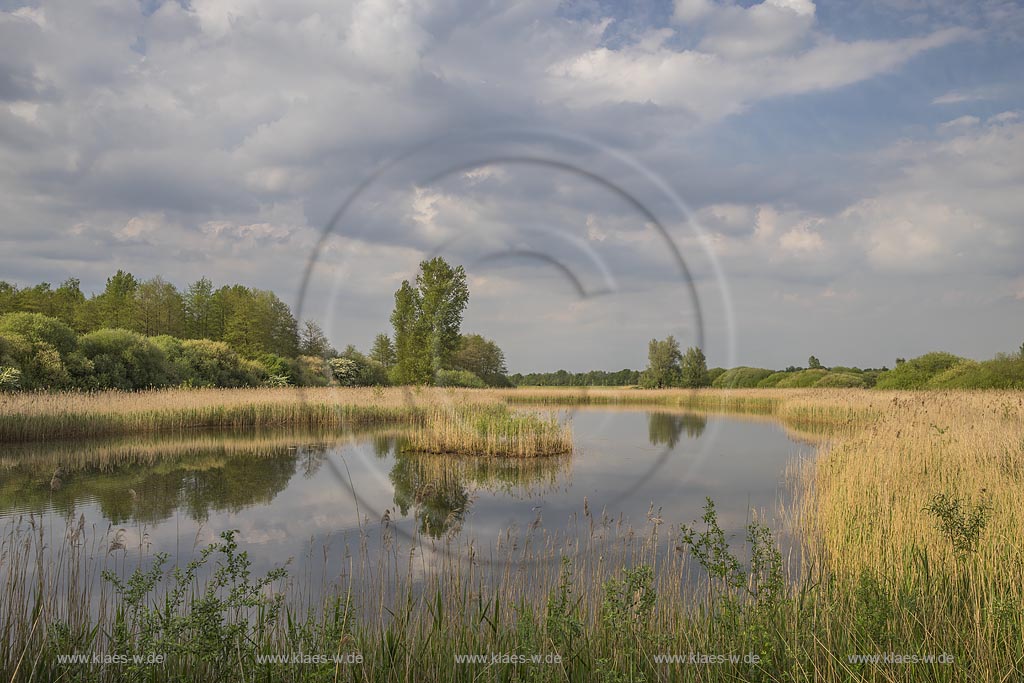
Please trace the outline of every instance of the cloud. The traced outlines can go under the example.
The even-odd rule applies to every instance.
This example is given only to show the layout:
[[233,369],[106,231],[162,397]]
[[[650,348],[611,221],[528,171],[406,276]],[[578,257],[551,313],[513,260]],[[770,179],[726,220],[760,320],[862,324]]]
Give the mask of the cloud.
[[660,30],[641,36],[634,43],[617,49],[597,45],[549,67],[552,86],[568,106],[583,107],[625,102],[648,103],[690,111],[706,122],[740,112],[762,99],[840,88],[890,71],[923,52],[962,41],[972,33],[960,28],[940,29],[922,36],[890,40],[844,41],[814,30],[815,6],[808,0],[767,0],[749,7],[685,1],[676,5],[676,20],[701,20],[705,32],[694,47],[675,47],[674,33]]
[[[497,129],[559,129],[596,139],[653,168],[686,199],[715,244],[746,315],[763,327],[767,292],[783,292],[794,300],[854,306],[839,294],[857,290],[859,305],[878,304],[872,284],[890,276],[897,288],[916,292],[915,278],[952,271],[1003,278],[1019,259],[1021,124],[1013,87],[947,77],[951,61],[971,73],[977,51],[994,61],[1019,62],[1019,50],[1009,41],[961,43],[996,29],[990,8],[987,22],[937,9],[937,21],[911,8],[886,10],[914,22],[851,27],[847,9],[820,10],[807,0],[744,3],[680,0],[659,15],[628,6],[531,0],[521,3],[421,2],[409,0],[213,0],[153,3],[55,1],[0,13],[0,270],[21,284],[78,275],[93,290],[118,266],[183,284],[203,275],[275,289],[291,302],[320,231],[352,188],[387,159],[444,134]],[[367,193],[328,242],[309,311],[333,317],[334,342],[366,344],[382,328],[395,286],[447,238],[453,258],[465,258],[482,282],[468,319],[504,344],[520,370],[549,363],[577,366],[642,364],[645,337],[663,336],[667,309],[684,319],[678,270],[661,235],[620,198],[582,178],[547,168],[491,164],[432,183],[410,182],[418,168]],[[900,70],[941,82],[915,105],[902,98],[889,110],[874,87]],[[686,255],[701,287],[715,287],[693,236],[680,224],[666,226]],[[569,306],[577,292],[552,262],[578,273],[586,293],[617,289],[594,304]],[[852,120],[850,97],[904,118]],[[575,320],[547,333],[554,344],[538,346],[530,319]],[[549,254],[550,260],[476,258],[501,249]],[[938,126],[928,103],[962,106]],[[984,283],[1009,301],[1020,288],[1004,280]],[[584,158],[588,170],[623,180],[599,158]],[[1005,7],[998,27],[1016,25]]]

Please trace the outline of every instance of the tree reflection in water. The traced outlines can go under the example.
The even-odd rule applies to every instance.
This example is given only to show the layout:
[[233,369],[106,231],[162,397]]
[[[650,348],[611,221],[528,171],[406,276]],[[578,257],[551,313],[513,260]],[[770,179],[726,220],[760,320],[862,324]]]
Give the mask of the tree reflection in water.
[[700,437],[706,428],[707,420],[701,415],[690,413],[676,413],[652,412],[648,414],[649,440],[652,445],[663,445],[670,449],[678,443],[684,430],[688,438],[695,439]]

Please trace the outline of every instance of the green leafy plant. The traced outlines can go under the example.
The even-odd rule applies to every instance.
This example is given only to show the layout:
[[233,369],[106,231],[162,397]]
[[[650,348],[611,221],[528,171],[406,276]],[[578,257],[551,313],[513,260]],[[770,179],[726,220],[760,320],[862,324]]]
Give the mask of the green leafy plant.
[[991,517],[992,511],[992,503],[983,490],[981,499],[973,503],[956,495],[941,493],[934,495],[930,503],[924,509],[936,517],[939,528],[950,542],[956,554],[962,558],[977,552],[981,535]]
[[[276,568],[260,578],[251,579],[251,563],[246,552],[239,552],[234,531],[224,531],[220,541],[203,548],[198,558],[170,572],[171,584],[161,600],[154,593],[164,577],[164,565],[169,557],[163,553],[156,554],[153,566],[145,571],[138,569],[125,581],[110,571],[103,572],[103,579],[110,583],[119,599],[113,627],[113,649],[119,654],[158,653],[204,665],[218,678],[227,679],[227,673],[233,666],[252,666],[257,644],[275,622],[281,607],[283,595],[267,596],[273,582],[286,577],[286,568]],[[216,556],[216,566],[202,589],[198,589],[198,574]]]

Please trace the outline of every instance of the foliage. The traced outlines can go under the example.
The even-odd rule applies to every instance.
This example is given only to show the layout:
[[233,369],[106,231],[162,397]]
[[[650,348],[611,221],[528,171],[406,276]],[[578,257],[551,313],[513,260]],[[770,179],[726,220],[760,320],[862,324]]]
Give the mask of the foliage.
[[630,386],[639,384],[641,372],[635,370],[625,369],[617,371],[592,371],[576,373],[571,373],[563,369],[555,372],[541,373],[516,373],[509,376],[509,380],[513,386]]
[[451,358],[451,369],[456,370],[466,371],[476,376],[489,386],[498,387],[506,387],[511,385],[506,375],[507,371],[504,354],[494,341],[486,339],[478,334],[467,334],[460,337],[458,348]]
[[926,383],[924,388],[931,389],[1024,389],[1024,356],[1000,354],[991,360],[979,362],[967,360],[958,363],[932,376]]
[[[385,386],[389,384],[387,373],[383,365],[359,352],[354,346],[350,345],[340,354],[341,358],[349,360],[352,364],[351,369],[344,370],[346,381],[353,382],[342,386]],[[337,380],[338,375],[332,368],[332,372]],[[350,367],[343,364],[338,367]]]
[[[78,334],[104,329],[127,329],[144,335],[224,341],[245,357],[254,358],[265,353],[273,353],[291,358],[300,354],[298,326],[287,305],[271,292],[248,288],[241,285],[227,285],[215,290],[210,279],[201,278],[181,292],[171,283],[158,276],[142,282],[128,271],[120,270],[107,279],[103,292],[90,298],[85,297],[77,279],[70,278],[54,291],[48,283],[22,288],[0,281],[0,314],[14,312],[45,315],[62,323]],[[62,359],[69,350],[51,340]],[[324,340],[316,339],[317,352]],[[316,352],[305,355],[325,355]]]
[[76,334],[71,327],[57,319],[38,313],[22,313],[18,312],[0,316],[0,335],[17,335],[31,344],[38,345],[44,344],[56,351],[59,355],[64,356],[74,351],[77,346]]
[[135,332],[123,329],[102,329],[82,336],[79,340],[79,347],[83,355],[92,363],[93,371],[89,378],[93,388],[106,389],[135,389],[167,386],[172,383],[171,367],[163,350],[151,340]]
[[421,311],[421,293],[407,281],[404,281],[395,294],[395,306],[390,318],[394,331],[395,362],[392,371],[392,381],[397,384],[428,384],[432,377],[431,361],[427,344],[427,322]]
[[[221,679],[241,665],[251,667],[255,666],[256,642],[249,636],[268,630],[275,622],[283,601],[283,595],[268,596],[272,585],[286,576],[285,568],[274,569],[256,580],[251,579],[251,563],[246,552],[238,552],[234,530],[221,533],[221,541],[203,548],[198,558],[189,562],[184,568],[176,567],[169,573],[171,584],[161,597],[156,594],[156,587],[164,577],[163,567],[168,557],[165,553],[157,553],[153,566],[147,571],[138,569],[124,582],[113,572],[104,571],[103,579],[111,584],[119,602],[114,622],[112,654],[129,656],[154,653],[191,661],[208,667],[214,679]],[[214,557],[218,561],[202,591],[197,588],[198,574]],[[141,667],[128,673],[143,673],[146,669]]]
[[937,518],[938,525],[951,544],[955,553],[961,557],[976,553],[981,535],[992,515],[992,504],[989,498],[985,496],[983,490],[981,499],[974,503],[955,495],[943,493],[935,494],[925,510]]
[[919,357],[900,363],[893,369],[881,374],[878,378],[875,388],[880,389],[896,389],[900,390],[925,388],[929,381],[937,375],[964,361],[964,359],[949,353],[941,352],[931,352]]
[[7,366],[0,366],[0,391],[7,391],[16,390],[21,387],[21,372],[18,368]]
[[312,320],[306,320],[303,324],[299,336],[298,350],[301,355],[325,358],[337,355],[320,325],[316,322]]
[[757,387],[759,382],[764,379],[773,374],[773,371],[766,369],[741,366],[727,371],[714,380],[712,386],[716,388],[752,388]]
[[440,256],[420,263],[420,271],[417,275],[416,282],[420,296],[420,313],[423,318],[432,371],[451,366],[451,358],[459,347],[462,316],[470,298],[464,269],[461,265],[453,268]]
[[682,356],[678,342],[670,335],[663,342],[655,339],[650,340],[648,350],[648,365],[641,377],[640,384],[645,388],[662,388],[674,386],[678,386],[681,380],[681,365]]
[[827,370],[819,368],[817,369],[809,369],[787,374],[788,375],[776,384],[776,388],[805,388],[814,386],[829,374]]
[[449,387],[484,388],[488,386],[486,382],[474,373],[467,370],[448,370],[442,369],[435,373],[434,383],[436,386]]
[[841,372],[829,371],[828,373],[816,381],[812,386],[823,388],[862,388],[868,386],[864,375],[850,372]]
[[808,369],[822,369],[822,365],[818,358],[812,355],[808,358]]
[[358,365],[356,361],[350,358],[344,357],[338,357],[328,361],[334,380],[341,386],[350,387],[359,386],[360,373]]
[[402,384],[429,384],[437,370],[452,367],[451,360],[459,346],[462,315],[470,297],[463,266],[451,267],[441,256],[421,262],[414,286],[405,280],[395,294],[395,306],[390,319],[394,330],[395,368],[393,374],[395,381]]
[[775,372],[769,375],[757,383],[757,388],[774,388],[784,379],[790,375],[792,371],[781,371],[779,372]]
[[710,386],[711,382],[704,353],[699,347],[689,347],[682,357],[680,367],[680,386],[688,388],[697,388]]
[[258,386],[266,380],[268,373],[262,366],[255,362],[243,360],[227,343],[202,339],[197,340],[185,340],[181,342],[182,355],[190,370],[188,381],[197,386],[216,387],[229,387]]
[[379,333],[375,337],[369,356],[370,358],[378,363],[387,371],[395,364],[396,358],[394,345],[391,339],[387,334]]

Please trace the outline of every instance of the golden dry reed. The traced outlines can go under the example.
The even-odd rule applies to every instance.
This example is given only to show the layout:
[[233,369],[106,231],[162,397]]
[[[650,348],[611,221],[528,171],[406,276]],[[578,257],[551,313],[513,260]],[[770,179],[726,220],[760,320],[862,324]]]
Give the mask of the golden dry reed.
[[292,427],[308,429],[350,428],[371,425],[394,425],[412,428],[411,441],[413,450],[441,453],[526,457],[564,453],[572,450],[571,430],[553,418],[529,412],[512,412],[498,397],[449,389],[401,387],[397,388],[243,389],[162,390],[141,392],[58,393],[0,394],[0,442],[18,443],[62,439],[215,428]]

